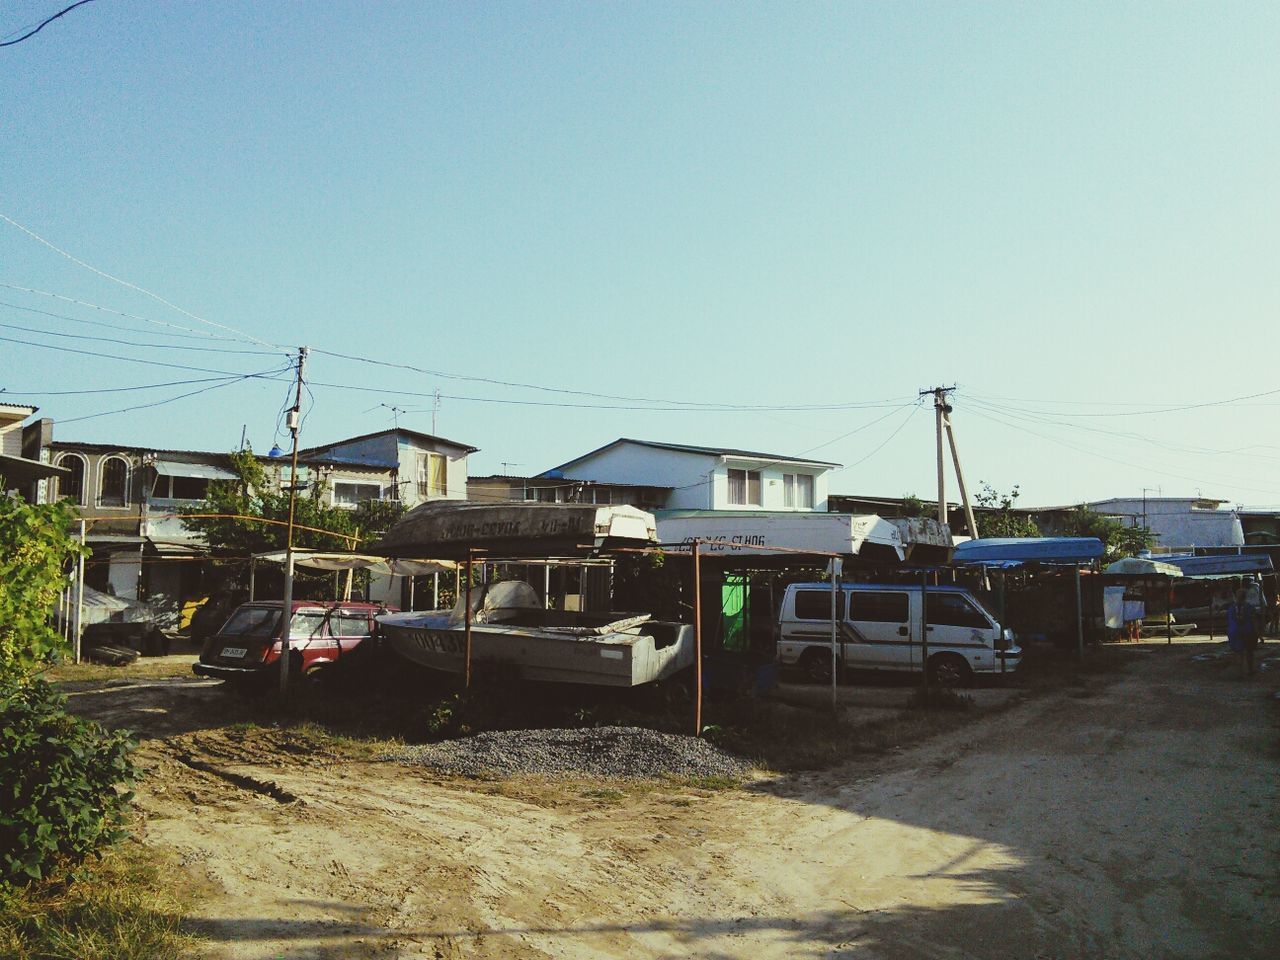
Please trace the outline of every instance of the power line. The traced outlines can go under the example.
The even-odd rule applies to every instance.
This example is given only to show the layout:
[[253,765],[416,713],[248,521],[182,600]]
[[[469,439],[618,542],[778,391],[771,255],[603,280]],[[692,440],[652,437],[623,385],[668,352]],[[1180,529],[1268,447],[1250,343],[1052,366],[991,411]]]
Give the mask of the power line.
[[[1085,418],[1100,417],[1140,416],[1160,414],[1227,405],[1280,394],[1280,388],[1273,389],[1252,394],[1212,401],[1135,411],[1124,411],[1081,413],[1057,412],[1056,416]],[[985,398],[975,395],[975,399],[997,400],[1001,399],[1019,402],[1034,402],[1049,403],[1061,401],[1034,400],[1022,398]]]
[[[208,331],[203,331],[181,325],[116,310],[99,304],[60,294],[0,281],[0,287],[16,291],[47,297],[121,317],[171,329],[183,331],[190,337],[196,339],[207,339],[228,342],[240,342],[239,338],[221,336]],[[183,334],[161,334],[157,333],[152,335],[181,336]],[[65,319],[75,319],[52,313],[48,316],[61,316]],[[19,307],[22,309],[40,312],[28,307]],[[77,320],[82,323],[92,323],[95,321]]]
[[157,401],[78,417],[59,419],[58,424],[64,424],[82,421],[165,405],[174,402],[247,380],[263,376],[268,373],[277,374],[288,368],[280,368],[258,374],[247,374],[225,380],[221,382],[192,391]]
[[897,428],[880,444],[863,457],[853,463],[836,468],[831,473],[838,473],[860,465],[873,457],[898,435],[914,417],[921,407],[921,403],[917,401],[912,406],[911,412]]
[[[160,344],[81,334],[66,333],[0,322],[0,327],[23,332],[76,340],[102,342],[152,349],[180,350],[186,352],[197,352],[262,356],[272,355],[268,351],[230,348],[204,347],[185,344]],[[0,306],[9,306],[1,301]]]
[[33,342],[0,336],[0,342],[8,342],[30,347],[88,356],[100,359],[109,359],[193,372],[219,374],[231,377],[243,375],[237,372],[221,370],[118,355]]
[[72,4],[41,22],[28,32],[13,40],[0,42],[0,47],[6,47],[18,44],[28,39],[41,31],[45,26],[75,9],[93,1],[91,0],[78,0],[78,2]]
[[0,212],[0,219],[15,227],[45,246],[82,267],[104,278],[149,297],[198,322],[238,335],[239,337],[269,348],[275,348],[279,345],[269,343],[227,325],[205,319],[138,285],[122,279],[93,266],[54,244],[15,220]]
[[33,396],[64,396],[129,392],[220,381],[228,377],[211,377],[171,381],[159,383],[120,387],[65,390],[15,390],[8,388],[0,388],[0,395]]

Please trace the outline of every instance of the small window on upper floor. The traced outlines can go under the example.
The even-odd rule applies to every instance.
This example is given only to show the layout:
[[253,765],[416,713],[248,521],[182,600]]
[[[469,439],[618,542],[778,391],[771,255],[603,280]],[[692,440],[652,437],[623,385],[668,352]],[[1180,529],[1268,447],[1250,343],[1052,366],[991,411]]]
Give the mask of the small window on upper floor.
[[762,505],[762,483],[760,471],[752,471],[730,468],[728,472],[728,503],[732,505]]
[[60,456],[56,461],[56,465],[68,469],[70,473],[57,479],[57,497],[71,499],[75,504],[80,506],[84,505],[86,465],[84,458],[78,454],[67,453]]
[[129,473],[129,465],[122,457],[110,456],[102,460],[99,467],[100,479],[97,502],[99,507],[125,507],[129,505],[128,491]]
[[380,484],[344,481],[333,483],[333,502],[335,506],[354,507],[364,501],[381,499],[382,488]]

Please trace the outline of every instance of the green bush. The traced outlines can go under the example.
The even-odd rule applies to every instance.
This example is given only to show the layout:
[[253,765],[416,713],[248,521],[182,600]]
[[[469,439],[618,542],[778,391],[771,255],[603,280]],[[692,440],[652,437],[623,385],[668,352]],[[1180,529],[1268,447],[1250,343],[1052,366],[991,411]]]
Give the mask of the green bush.
[[130,756],[135,744],[126,732],[107,732],[101,726],[65,712],[65,699],[43,679],[0,674],[0,885],[14,885],[43,877],[59,863],[77,863],[100,846],[115,842],[124,835],[122,824],[137,773]]

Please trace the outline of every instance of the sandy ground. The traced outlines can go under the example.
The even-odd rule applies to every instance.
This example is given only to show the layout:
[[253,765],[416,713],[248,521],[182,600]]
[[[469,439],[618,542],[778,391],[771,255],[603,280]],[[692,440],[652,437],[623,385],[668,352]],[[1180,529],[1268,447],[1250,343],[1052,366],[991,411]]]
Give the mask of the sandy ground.
[[1223,661],[1190,659],[1211,646],[1147,644],[1124,672],[1035,697],[910,750],[819,774],[768,780],[742,789],[712,792],[668,785],[619,793],[598,784],[477,784],[440,778],[406,767],[299,754],[272,733],[220,724],[228,699],[208,683],[158,678],[108,686],[81,684],[72,704],[87,713],[149,732],[140,752],[151,773],[138,793],[147,842],[175,850],[190,871],[197,893],[192,924],[213,960],[260,958],[440,957],[965,958],[1275,957],[1280,886],[1278,722],[1280,665],[1251,682],[1228,680]]

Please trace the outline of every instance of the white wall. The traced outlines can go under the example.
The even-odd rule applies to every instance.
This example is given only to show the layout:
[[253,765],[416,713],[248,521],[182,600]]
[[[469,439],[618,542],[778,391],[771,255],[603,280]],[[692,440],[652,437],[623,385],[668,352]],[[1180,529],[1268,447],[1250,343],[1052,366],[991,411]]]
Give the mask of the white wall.
[[438,453],[447,457],[446,500],[465,500],[468,474],[468,456],[466,452],[450,445],[428,445],[423,443],[404,441],[398,445],[399,478],[401,485],[401,497],[408,508],[414,506],[428,498],[419,495],[417,484],[419,457],[425,453]]
[[635,444],[623,443],[596,453],[570,466],[565,472],[568,478],[598,482],[669,487],[674,488],[666,504],[667,509],[708,509],[712,507],[711,490],[707,482],[708,476],[718,467],[718,456],[687,451],[669,450]]
[[141,564],[135,554],[112,553],[108,568],[108,580],[117,597],[124,599],[137,600],[138,596],[137,590]]

